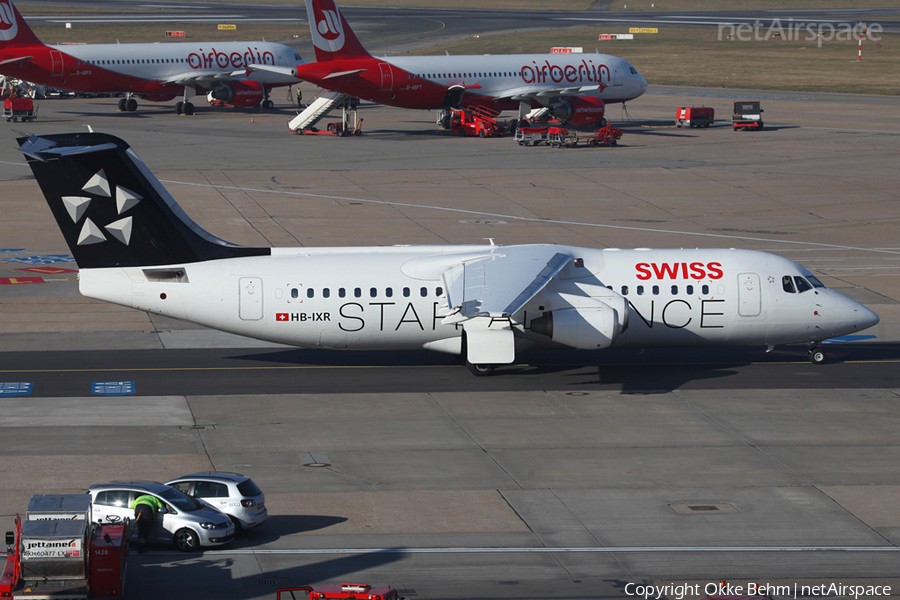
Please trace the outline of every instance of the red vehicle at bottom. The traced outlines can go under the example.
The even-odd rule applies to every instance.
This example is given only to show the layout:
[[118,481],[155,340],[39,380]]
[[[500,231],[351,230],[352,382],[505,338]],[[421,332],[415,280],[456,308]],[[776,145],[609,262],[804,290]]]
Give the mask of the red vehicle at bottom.
[[367,584],[359,584],[344,583],[336,585],[326,585],[314,589],[310,587],[282,588],[277,591],[277,600],[296,599],[294,592],[300,591],[307,592],[311,600],[345,599],[350,600],[404,600],[394,588],[387,587],[375,588]]

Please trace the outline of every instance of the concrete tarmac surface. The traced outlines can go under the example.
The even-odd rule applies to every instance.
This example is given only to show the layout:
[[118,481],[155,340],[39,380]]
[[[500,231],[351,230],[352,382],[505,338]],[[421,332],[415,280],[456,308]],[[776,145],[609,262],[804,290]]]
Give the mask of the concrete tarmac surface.
[[[398,371],[365,365],[372,385],[367,393],[304,393],[301,370],[293,393],[233,394],[210,381],[208,394],[103,397],[78,389],[56,397],[0,397],[0,516],[9,530],[33,493],[80,492],[93,483],[127,479],[165,480],[188,472],[215,469],[249,474],[266,493],[270,521],[227,546],[188,556],[162,546],[129,558],[126,598],[264,599],[284,587],[353,581],[397,587],[405,598],[633,598],[638,585],[688,584],[686,598],[704,597],[707,584],[773,585],[769,597],[791,597],[795,587],[825,584],[900,587],[897,566],[900,537],[900,384],[868,388],[853,368],[853,342],[836,351],[853,385],[825,385],[814,369],[798,368],[792,389],[746,389],[721,376],[716,389],[654,388],[653,365],[648,365],[646,389],[600,389],[555,383],[529,372],[525,391],[453,391],[453,379],[471,381],[463,367],[440,371],[441,388],[387,394],[378,388]],[[826,284],[866,304],[882,317],[867,342],[893,349],[900,341],[900,230],[898,223],[900,117],[898,97],[654,87],[626,109],[611,105],[607,115],[626,132],[617,148],[520,147],[510,138],[460,138],[435,127],[435,114],[363,105],[362,137],[298,136],[285,130],[294,111],[279,91],[274,111],[209,108],[198,97],[196,117],[175,116],[172,106],[141,102],[137,113],[117,113],[116,99],[42,100],[35,123],[5,124],[0,147],[0,279],[0,383],[30,381],[28,371],[3,368],[22,352],[54,357],[48,369],[70,369],[83,350],[115,350],[138,357],[143,350],[259,349],[276,347],[85,299],[78,294],[74,263],[14,140],[19,135],[84,131],[86,126],[125,138],[197,223],[219,237],[241,244],[295,246],[551,242],[597,247],[740,247],[777,253],[806,265]],[[766,128],[758,132],[731,131],[731,103],[750,98],[763,100]],[[675,107],[713,105],[718,121],[708,129],[674,128]],[[889,381],[896,380],[896,351],[874,359]],[[96,382],[116,379],[99,361],[87,367]]]

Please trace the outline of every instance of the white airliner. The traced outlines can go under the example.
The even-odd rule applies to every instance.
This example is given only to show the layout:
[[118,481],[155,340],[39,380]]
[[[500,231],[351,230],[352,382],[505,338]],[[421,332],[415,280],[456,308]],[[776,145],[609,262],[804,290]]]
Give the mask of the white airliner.
[[[285,45],[267,42],[153,43],[64,45],[47,46],[38,39],[10,0],[0,0],[0,74],[53,88],[86,93],[123,93],[127,96],[119,101],[119,111],[133,111],[137,109],[136,97],[158,102],[170,101],[180,94],[184,98],[175,105],[176,113],[191,115],[195,109],[189,98],[209,91],[216,101],[240,107],[256,106],[274,107],[268,93],[273,87],[293,85],[298,81],[290,75],[291,68],[304,61],[295,50]],[[253,70],[255,65],[267,66],[271,70]]]
[[736,249],[654,250],[593,249],[547,244],[305,248],[256,248],[233,245],[213,236],[194,224],[125,141],[106,134],[84,133],[19,138],[21,146],[79,267],[82,295],[250,337],[304,347],[352,349],[428,349],[462,356],[475,374],[483,374],[515,361],[517,350],[533,347],[607,348],[611,347],[746,346],[807,343],[813,363],[826,360],[819,342],[872,327],[880,318],[863,305],[826,287],[803,266],[774,254]]
[[324,88],[390,106],[421,109],[485,106],[497,111],[518,109],[520,119],[533,109],[545,107],[559,120],[575,125],[590,125],[602,122],[607,103],[625,103],[643,94],[647,88],[647,82],[626,60],[608,54],[534,54],[410,56],[374,57],[366,51],[332,0],[306,0],[307,11],[317,62],[296,66],[293,75]]

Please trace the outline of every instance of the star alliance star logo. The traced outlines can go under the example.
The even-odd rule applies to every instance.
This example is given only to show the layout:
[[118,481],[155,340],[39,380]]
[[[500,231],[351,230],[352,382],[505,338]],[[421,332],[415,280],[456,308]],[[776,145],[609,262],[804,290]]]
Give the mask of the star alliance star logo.
[[[62,201],[74,223],[79,223],[84,216],[91,202],[107,198],[112,199],[109,182],[102,168],[84,185],[81,191],[92,196],[62,196]],[[105,225],[102,229],[89,218],[85,218],[77,242],[78,246],[95,244],[104,242],[108,239],[103,230],[105,229],[108,234],[126,246],[130,244],[133,222],[132,217],[128,216]],[[136,206],[142,199],[141,196],[121,186],[116,186],[115,191],[115,198],[118,216]]]

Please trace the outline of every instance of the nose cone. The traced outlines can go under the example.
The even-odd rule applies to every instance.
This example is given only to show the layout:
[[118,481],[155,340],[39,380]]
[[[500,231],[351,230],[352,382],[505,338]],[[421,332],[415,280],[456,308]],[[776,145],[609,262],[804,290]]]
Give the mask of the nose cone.
[[877,325],[880,321],[879,316],[873,311],[861,304],[858,304],[859,322],[860,320],[859,330],[863,330]]
[[642,95],[646,91],[648,86],[647,82],[643,76],[638,73],[636,77],[638,81],[639,89],[640,90],[639,95]]
[[838,300],[834,310],[830,311],[836,322],[836,328],[842,330],[841,335],[858,332],[876,325],[880,320],[879,316],[874,312],[862,304],[843,295],[836,294]]

